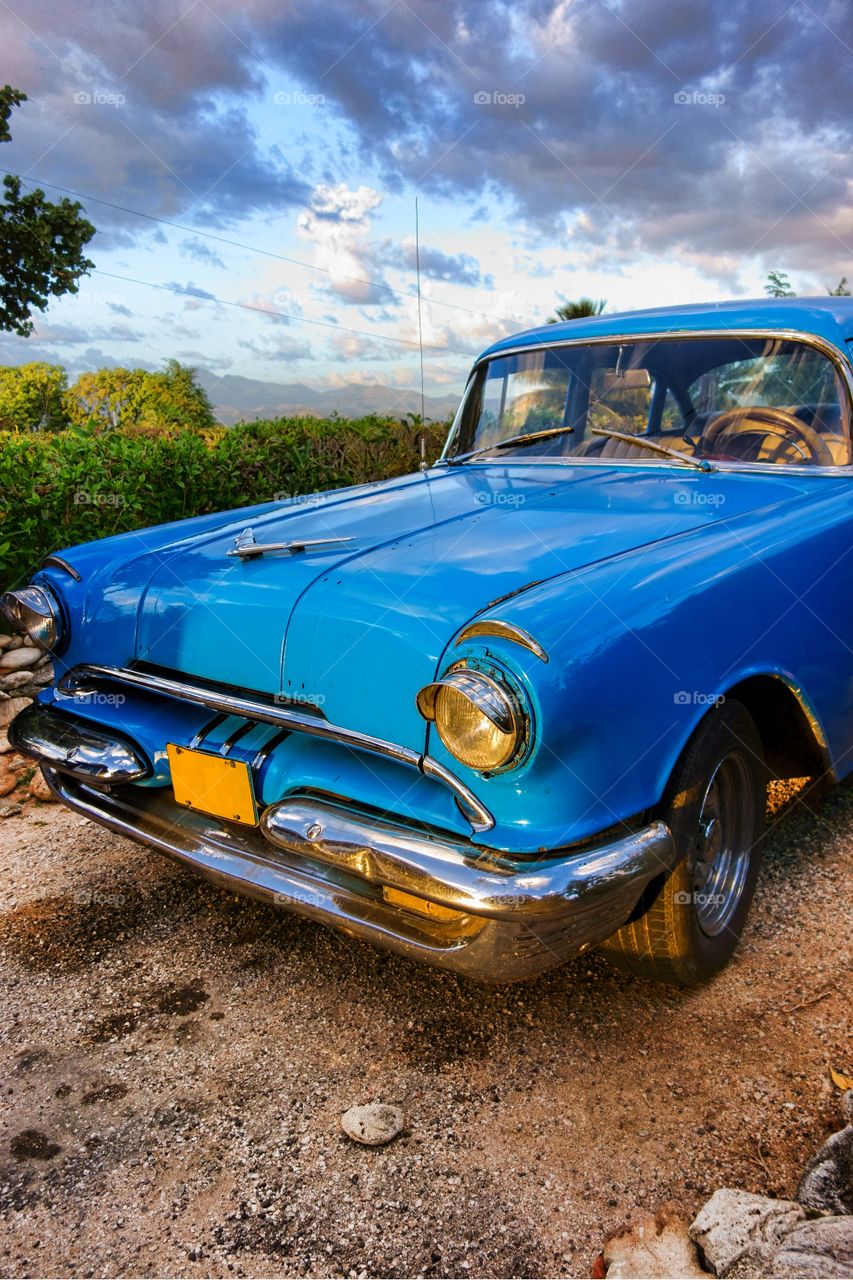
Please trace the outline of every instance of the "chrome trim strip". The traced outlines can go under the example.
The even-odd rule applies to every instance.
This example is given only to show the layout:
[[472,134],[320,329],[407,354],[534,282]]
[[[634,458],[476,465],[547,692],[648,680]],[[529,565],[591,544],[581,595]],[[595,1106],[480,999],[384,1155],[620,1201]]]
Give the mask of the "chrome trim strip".
[[255,724],[250,721],[237,727],[234,731],[222,744],[219,749],[219,754],[224,757],[228,755],[234,745],[243,737],[247,735],[255,728]]
[[545,663],[549,663],[549,656],[543,647],[524,628],[496,619],[477,619],[463,628],[454,643],[456,648],[467,640],[480,636],[493,636],[514,642],[527,649]]
[[500,854],[377,818],[362,817],[341,807],[312,799],[292,798],[269,807],[262,817],[261,828],[268,839],[282,849],[344,869],[374,885],[393,887],[462,913],[502,920],[537,920],[564,912],[585,896],[606,892],[627,880],[636,881],[638,894],[651,878],[672,870],[678,857],[669,828],[660,821],[600,847],[577,852],[557,850],[527,864],[519,864]]
[[227,720],[228,716],[222,713],[218,713],[200,729],[193,737],[188,745],[188,749],[195,750],[199,748],[207,735]]
[[262,767],[272,750],[285,740],[289,733],[288,729],[282,729],[274,731],[264,744],[260,747],[253,759],[250,766],[251,770],[257,777]]
[[[480,366],[493,360],[515,355],[558,347],[612,344],[632,344],[658,341],[723,339],[765,339],[800,342],[813,347],[829,358],[842,378],[848,394],[848,434],[853,424],[853,372],[846,353],[832,342],[820,336],[793,329],[739,328],[730,329],[696,330],[683,328],[645,333],[611,333],[582,338],[564,338],[523,344],[482,355],[475,360],[469,379],[469,385]],[[461,420],[463,408],[460,404],[460,410],[449,433],[439,461],[445,460]],[[810,466],[804,469],[808,472],[851,472],[852,463],[831,467]],[[626,460],[584,458],[588,465],[621,464]],[[779,464],[772,463],[756,464],[748,465],[763,472],[779,469]],[[716,463],[716,470],[728,470],[731,464]],[[461,462],[469,455],[458,455],[453,461]],[[785,473],[790,474],[793,469],[785,465]],[[569,463],[581,460],[567,457]],[[528,456],[526,463],[535,460]],[[465,399],[470,390],[466,386]]]
[[61,569],[67,573],[76,582],[82,582],[82,577],[79,572],[70,565],[65,559],[54,553],[49,553],[43,557],[40,563],[40,568],[44,568],[53,566]]
[[490,830],[494,825],[494,818],[482,802],[453,774],[426,756],[410,749],[282,706],[269,705],[243,696],[223,693],[183,681],[122,668],[83,664],[65,674],[57,686],[60,692],[73,695],[76,684],[100,680],[132,687],[208,707],[214,711],[272,724],[301,733],[334,741],[345,746],[395,760],[441,781],[452,790],[473,830],[480,832]]
[[115,785],[139,781],[149,776],[152,770],[142,755],[123,735],[115,734],[80,717],[48,708],[39,703],[32,703],[21,711],[9,726],[8,735],[10,744],[22,753],[34,759],[44,766],[51,766],[87,781]]

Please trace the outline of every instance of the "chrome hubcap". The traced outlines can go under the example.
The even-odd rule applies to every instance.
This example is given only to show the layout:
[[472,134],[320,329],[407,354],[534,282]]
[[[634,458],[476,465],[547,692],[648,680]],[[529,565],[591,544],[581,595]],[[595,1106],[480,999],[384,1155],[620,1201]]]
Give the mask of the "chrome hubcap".
[[693,865],[693,904],[699,926],[707,936],[716,937],[729,925],[743,892],[749,867],[753,821],[753,792],[752,775],[742,753],[732,752],[720,761],[707,786],[700,811],[697,836],[697,850]]

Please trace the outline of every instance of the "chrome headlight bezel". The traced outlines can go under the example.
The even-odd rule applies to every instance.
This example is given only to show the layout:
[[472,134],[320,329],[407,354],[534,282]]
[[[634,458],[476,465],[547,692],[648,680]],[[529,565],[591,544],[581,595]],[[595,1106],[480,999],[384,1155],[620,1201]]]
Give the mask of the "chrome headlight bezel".
[[25,636],[32,644],[48,653],[56,653],[62,649],[66,640],[67,630],[62,608],[57,597],[47,586],[32,584],[24,588],[3,593],[0,597],[0,610],[14,631]]
[[[440,678],[421,689],[417,696],[417,707],[424,719],[433,724],[445,748],[460,762],[479,773],[490,775],[517,767],[525,756],[530,742],[531,713],[525,695],[499,673],[489,674],[465,662],[448,669]],[[446,691],[451,691],[454,698],[463,697],[500,736],[488,761],[468,751],[448,719],[450,708],[441,704],[450,702]]]

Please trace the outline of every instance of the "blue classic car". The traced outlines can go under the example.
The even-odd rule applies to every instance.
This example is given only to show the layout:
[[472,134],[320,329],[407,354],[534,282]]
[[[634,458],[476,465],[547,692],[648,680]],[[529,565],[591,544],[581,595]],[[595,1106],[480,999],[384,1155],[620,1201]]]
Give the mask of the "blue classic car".
[[58,681],[13,722],[13,744],[39,762],[59,798],[91,819],[187,863],[218,882],[409,956],[495,982],[526,978],[594,945],[634,971],[678,984],[706,980],[728,960],[742,932],[759,868],[768,777],[845,776],[853,765],[853,493],[850,477],[853,301],[831,297],[662,309],[551,325],[496,343],[477,360],[440,460],[404,478],[132,532],[47,556],[31,585],[2,598],[7,620],[54,656]]

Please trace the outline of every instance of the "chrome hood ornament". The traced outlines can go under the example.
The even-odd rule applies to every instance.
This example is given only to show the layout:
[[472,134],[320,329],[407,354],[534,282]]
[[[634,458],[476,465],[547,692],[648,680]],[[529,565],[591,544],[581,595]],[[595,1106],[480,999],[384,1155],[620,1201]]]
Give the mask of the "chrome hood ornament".
[[354,541],[352,536],[321,538],[315,539],[295,539],[289,542],[258,543],[251,528],[247,528],[235,538],[233,548],[227,552],[228,556],[244,559],[253,559],[271,552],[299,553],[317,547]]

